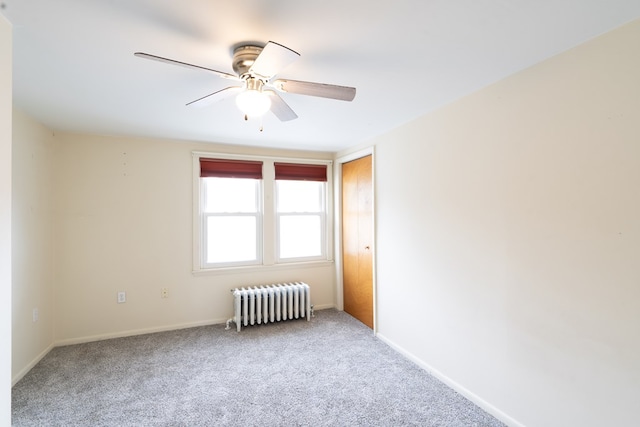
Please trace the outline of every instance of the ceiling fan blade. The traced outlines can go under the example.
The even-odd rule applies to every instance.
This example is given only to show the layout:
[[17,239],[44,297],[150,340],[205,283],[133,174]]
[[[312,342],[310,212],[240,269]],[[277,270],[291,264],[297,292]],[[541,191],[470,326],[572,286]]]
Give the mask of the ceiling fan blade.
[[203,97],[193,101],[186,104],[186,106],[203,108],[211,105],[238,93],[243,89],[240,87],[231,86],[212,93]]
[[207,71],[212,72],[220,77],[235,80],[241,80],[238,76],[231,74],[208,68],[183,62],[162,57],[146,53],[140,52],[135,52],[134,56],[141,58],[153,60],[170,64],[183,66],[189,68],[198,69]]
[[274,42],[269,41],[262,50],[248,71],[268,80],[271,78],[281,70],[296,60],[300,55],[296,52],[284,46]]
[[289,121],[298,118],[297,114],[293,111],[290,107],[276,92],[270,90],[266,90],[262,92],[269,94],[271,101],[271,112],[281,121]]
[[354,98],[356,93],[356,89],[352,87],[342,86],[320,83],[282,79],[278,79],[271,83],[276,89],[283,92],[327,98],[346,101],[352,101]]

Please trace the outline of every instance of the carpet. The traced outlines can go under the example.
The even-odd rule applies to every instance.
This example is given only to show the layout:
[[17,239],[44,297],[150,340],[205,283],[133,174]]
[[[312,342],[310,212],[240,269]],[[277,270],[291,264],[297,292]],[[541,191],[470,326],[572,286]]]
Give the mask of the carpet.
[[500,422],[402,356],[374,336],[371,330],[347,314],[336,310],[321,310],[309,321],[299,320],[249,327],[239,332],[224,329],[224,325],[206,326],[54,348],[12,389],[12,425],[17,426],[405,426],[504,426]]

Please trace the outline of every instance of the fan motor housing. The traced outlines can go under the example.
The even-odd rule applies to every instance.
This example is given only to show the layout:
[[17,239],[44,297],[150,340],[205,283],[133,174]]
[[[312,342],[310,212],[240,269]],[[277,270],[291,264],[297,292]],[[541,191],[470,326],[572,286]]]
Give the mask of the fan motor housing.
[[241,76],[247,72],[251,67],[260,53],[261,53],[264,47],[253,45],[242,45],[237,47],[233,51],[233,58],[232,65],[233,69],[237,74]]

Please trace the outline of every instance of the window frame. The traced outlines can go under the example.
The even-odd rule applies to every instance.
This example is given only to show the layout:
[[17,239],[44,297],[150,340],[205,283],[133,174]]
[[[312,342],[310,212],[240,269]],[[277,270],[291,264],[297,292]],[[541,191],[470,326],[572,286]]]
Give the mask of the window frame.
[[[192,151],[193,161],[192,205],[193,217],[192,248],[192,274],[213,274],[236,270],[245,271],[299,267],[306,265],[315,266],[324,263],[333,263],[333,221],[333,161],[329,159],[245,155],[213,152]],[[259,219],[262,232],[258,237],[258,250],[262,255],[262,261],[256,264],[236,263],[209,265],[205,264],[204,235],[204,227],[202,214],[203,192],[200,175],[200,158],[230,160],[263,161],[263,176],[261,182],[259,206],[261,210],[261,215]],[[312,164],[325,165],[327,169],[327,179],[324,193],[324,219],[322,235],[323,255],[318,257],[308,257],[279,259],[278,248],[279,228],[277,219],[276,188],[274,166],[277,162],[297,164]]]

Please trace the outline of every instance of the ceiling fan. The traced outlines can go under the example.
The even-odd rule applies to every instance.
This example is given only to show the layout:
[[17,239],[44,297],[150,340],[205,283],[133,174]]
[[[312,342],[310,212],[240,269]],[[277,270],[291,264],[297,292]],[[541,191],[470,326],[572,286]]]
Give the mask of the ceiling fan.
[[210,72],[220,77],[237,82],[240,85],[233,85],[212,93],[188,103],[187,106],[207,106],[236,94],[236,103],[243,113],[246,121],[249,117],[258,117],[270,110],[280,121],[289,121],[298,117],[295,113],[277,92],[292,93],[348,101],[353,101],[357,90],[351,87],[286,79],[273,79],[275,75],[298,58],[300,54],[274,41],[270,41],[262,47],[257,43],[245,43],[237,45],[233,50],[233,56],[232,67],[237,75],[150,54],[141,52],[133,53],[138,57]]

